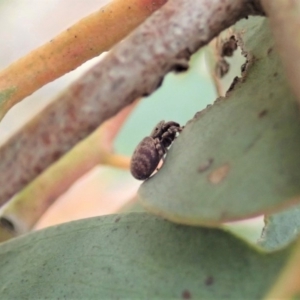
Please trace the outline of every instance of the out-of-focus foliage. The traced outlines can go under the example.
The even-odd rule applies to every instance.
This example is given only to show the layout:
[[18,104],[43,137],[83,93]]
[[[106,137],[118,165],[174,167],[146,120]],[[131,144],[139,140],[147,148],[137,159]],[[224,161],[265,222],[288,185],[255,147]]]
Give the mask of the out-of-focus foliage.
[[273,215],[265,216],[265,227],[261,238],[258,243],[265,248],[269,250],[274,250],[285,246],[295,239],[299,235],[300,229],[300,206],[296,206],[291,208]]
[[1,299],[19,299],[23,298],[38,299],[52,298],[105,299],[194,299],[261,299],[274,283],[285,265],[291,249],[286,249],[273,254],[262,253],[220,229],[209,229],[176,225],[145,213],[133,213],[125,215],[114,215],[73,222],[44,230],[4,243],[0,248]]

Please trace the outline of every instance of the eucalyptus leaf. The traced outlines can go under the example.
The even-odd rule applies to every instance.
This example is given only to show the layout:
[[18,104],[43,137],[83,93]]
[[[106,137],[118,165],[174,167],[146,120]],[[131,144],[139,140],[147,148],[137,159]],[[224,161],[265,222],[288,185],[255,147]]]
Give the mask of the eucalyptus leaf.
[[287,245],[296,239],[300,232],[300,206],[296,206],[272,215],[270,215],[265,217],[265,225],[261,239],[259,241],[259,245],[268,250],[273,250],[281,248]]
[[72,222],[29,234],[4,243],[0,247],[0,283],[1,299],[149,299],[261,299],[272,286],[280,274],[291,254],[292,247],[273,253],[265,253],[256,249],[223,230],[177,225],[145,213],[133,213],[124,215],[113,215]]
[[286,80],[267,22],[264,18],[254,17],[238,23],[234,31],[248,62],[242,76],[227,94],[225,98],[218,99],[214,104],[196,115],[186,126],[169,151],[162,167],[156,174],[142,184],[138,192],[140,199],[145,207],[152,212],[175,222],[194,225],[217,226],[221,223],[247,218],[275,211],[300,199],[300,122],[298,106]]

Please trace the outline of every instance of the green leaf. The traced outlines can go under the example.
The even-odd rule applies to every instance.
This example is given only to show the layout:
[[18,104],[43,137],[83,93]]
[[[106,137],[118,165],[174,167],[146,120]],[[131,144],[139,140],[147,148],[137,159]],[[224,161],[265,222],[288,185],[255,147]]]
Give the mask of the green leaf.
[[262,236],[259,242],[259,245],[268,250],[273,250],[281,248],[287,245],[296,239],[300,232],[300,206],[297,206],[273,215],[265,216],[265,225]]
[[220,99],[211,106],[196,115],[186,126],[169,151],[163,167],[152,177],[141,185],[138,194],[145,207],[149,210],[170,220],[184,224],[214,226],[224,222],[237,220],[275,211],[292,202],[299,201],[300,189],[300,126],[299,109],[284,76],[266,20],[262,18],[252,18],[242,22],[235,28],[235,32],[243,46],[243,51],[247,54],[248,64],[243,76],[224,99]]
[[63,298],[70,299],[222,299],[260,299],[266,294],[284,268],[291,253],[291,248],[268,254],[257,250],[231,235],[219,229],[212,229],[182,226],[171,223],[145,213],[134,213],[126,215],[114,215],[77,221],[40,231],[3,243],[0,247],[0,283],[1,299],[53,299]]

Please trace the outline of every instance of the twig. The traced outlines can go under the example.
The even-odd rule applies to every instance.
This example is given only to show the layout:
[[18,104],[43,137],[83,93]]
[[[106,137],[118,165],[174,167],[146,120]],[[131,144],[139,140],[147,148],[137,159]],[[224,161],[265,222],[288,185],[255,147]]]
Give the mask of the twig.
[[[14,238],[14,234],[9,230],[5,230],[7,229],[5,228],[10,225],[8,224],[1,224],[0,222],[0,243],[8,240]],[[6,226],[6,227],[3,227],[3,225]]]
[[144,95],[148,95],[159,86],[165,74],[172,70],[184,70],[187,66],[187,62],[191,54],[204,45],[224,29],[250,14],[261,14],[261,10],[256,10],[257,1],[243,0],[171,0],[157,11],[121,43],[116,46],[102,61],[85,74],[64,93],[10,139],[0,150],[0,204],[4,203],[11,197],[78,142],[89,134],[103,122],[114,115],[137,98]]
[[223,96],[224,96],[223,86],[222,85],[220,79],[216,74],[215,67],[217,62],[219,58],[219,56],[217,52],[218,42],[219,44],[219,38],[217,37],[213,40],[212,40],[207,50],[206,55],[206,60],[208,67],[208,69],[212,79],[218,97]]
[[298,236],[298,241],[296,242],[284,268],[277,280],[272,286],[268,293],[264,298],[264,300],[285,299],[296,299],[300,292],[300,268],[299,270],[300,262],[300,242]]
[[262,0],[263,5],[270,20],[271,27],[279,53],[281,56],[284,67],[290,84],[300,104],[300,88],[299,84],[300,78],[300,42],[299,44],[300,34],[299,30],[300,24],[300,1],[294,1],[280,0],[272,1]]
[[167,0],[113,0],[98,11],[84,18],[44,45],[36,49],[9,66],[0,72],[0,121],[12,106],[44,85],[75,69],[86,61],[108,50],[147,18],[154,11],[164,4]]
[[72,150],[51,166],[22,190],[18,193],[7,203],[0,209],[0,242],[2,234],[8,239],[4,233],[11,232],[10,238],[29,232],[44,213],[56,200],[60,195],[68,190],[74,182],[98,164],[108,165],[124,169],[129,169],[130,158],[112,153],[113,144],[114,138],[133,109],[136,105],[131,105],[122,110],[118,115],[106,122],[87,138],[77,145]]

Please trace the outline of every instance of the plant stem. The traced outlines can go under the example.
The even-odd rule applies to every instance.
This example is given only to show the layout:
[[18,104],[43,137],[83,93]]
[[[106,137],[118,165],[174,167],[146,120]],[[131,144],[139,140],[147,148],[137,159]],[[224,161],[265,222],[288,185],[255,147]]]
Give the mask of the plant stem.
[[48,208],[56,201],[58,197],[69,189],[73,183],[93,168],[100,164],[128,170],[130,162],[130,158],[120,155],[112,153],[114,139],[129,115],[135,107],[137,101],[132,105],[127,107],[116,116],[110,120],[106,122],[87,138],[80,143],[73,149],[52,165],[22,190],[13,197],[0,211],[0,241],[25,233],[31,230],[36,223]]
[[84,18],[45,44],[26,55],[0,72],[0,121],[11,107],[46,84],[73,70],[88,60],[108,50],[115,44],[124,38],[130,32],[141,23],[152,13],[168,0],[112,0],[111,2],[94,13]]

